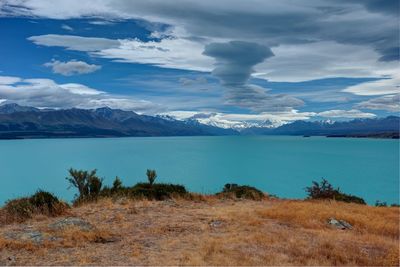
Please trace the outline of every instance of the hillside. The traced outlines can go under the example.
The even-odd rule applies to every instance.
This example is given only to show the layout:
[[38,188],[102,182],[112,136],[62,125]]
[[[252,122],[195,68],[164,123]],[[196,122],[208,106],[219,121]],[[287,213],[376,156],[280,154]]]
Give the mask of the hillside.
[[[43,216],[37,216],[21,224],[15,223],[0,227],[0,265],[356,265],[367,266],[399,265],[399,208],[389,207],[374,207],[330,201],[305,201],[269,199],[260,201],[220,199],[210,196],[205,196],[196,200],[177,199],[164,201],[146,201],[108,198],[70,209],[66,215],[50,218]],[[353,228],[344,230],[328,225],[328,221],[331,217],[349,222]]]
[[113,137],[136,136],[182,136],[205,135],[221,135],[234,134],[237,132],[229,129],[223,129],[198,123],[169,120],[152,116],[140,115],[134,112],[108,108],[107,107],[89,110],[85,109],[62,109],[58,110],[48,109],[41,110],[29,107],[24,107],[14,104],[0,105],[0,138],[5,139],[25,138],[74,137]]

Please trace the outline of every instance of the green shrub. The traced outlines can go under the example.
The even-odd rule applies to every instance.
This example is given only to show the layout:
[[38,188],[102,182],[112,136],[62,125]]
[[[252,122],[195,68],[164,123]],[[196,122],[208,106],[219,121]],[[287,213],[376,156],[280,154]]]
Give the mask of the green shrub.
[[224,188],[223,188],[222,192],[217,193],[216,195],[219,196],[230,198],[238,198],[256,200],[262,200],[264,197],[264,193],[261,191],[254,187],[249,186],[245,185],[240,186],[236,184],[225,184]]
[[187,197],[188,193],[185,187],[181,185],[169,184],[155,184],[143,183],[139,183],[134,186],[128,189],[129,191],[129,196],[135,198],[145,198],[151,200],[162,200],[169,199],[173,197]]
[[378,200],[377,200],[375,204],[376,207],[387,207],[388,206],[386,202],[382,202]]
[[335,189],[326,179],[321,179],[323,180],[319,183],[315,181],[312,182],[312,186],[305,189],[308,195],[308,199],[329,199],[346,202],[351,203],[349,202],[360,204],[366,204],[364,200],[362,198],[352,195],[346,194],[342,192],[341,192],[339,188]]
[[29,197],[23,197],[25,198],[21,198],[10,200],[6,203],[4,207],[4,211],[6,212],[7,217],[12,217],[19,221],[31,218],[34,212],[34,208],[30,201]]
[[113,184],[112,188],[111,189],[112,191],[117,192],[121,190],[122,190],[123,187],[122,182],[118,176],[117,176],[114,181]]
[[57,198],[57,197],[50,193],[45,191],[39,190],[33,195],[29,197],[20,198],[8,201],[5,205],[4,208],[6,215],[10,221],[23,221],[30,218],[36,214],[40,214],[48,216],[56,216],[60,215],[64,213],[68,207],[68,205]]

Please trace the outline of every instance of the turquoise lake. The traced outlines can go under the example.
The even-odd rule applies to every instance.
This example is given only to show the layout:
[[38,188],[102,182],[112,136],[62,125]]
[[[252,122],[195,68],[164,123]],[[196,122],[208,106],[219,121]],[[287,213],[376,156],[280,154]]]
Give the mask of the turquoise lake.
[[67,190],[68,184],[65,178],[70,167],[81,169],[98,169],[99,176],[104,178],[104,184],[111,184],[115,176],[119,176],[125,185],[131,185],[139,181],[146,181],[145,173],[147,168],[156,169],[158,174],[157,182],[167,182],[183,184],[191,191],[203,193],[214,193],[228,183],[248,184],[280,197],[291,198],[302,198],[306,196],[304,188],[310,185],[312,180],[319,180],[323,177],[343,191],[362,197],[371,205],[377,200],[395,203],[399,203],[399,140],[340,138],[313,137],[309,138],[281,136],[227,136],[222,137],[163,137],[88,139],[48,139],[26,140],[0,140],[0,205],[8,199],[28,195],[40,188],[52,192],[66,200],[71,200],[76,192],[72,189]]

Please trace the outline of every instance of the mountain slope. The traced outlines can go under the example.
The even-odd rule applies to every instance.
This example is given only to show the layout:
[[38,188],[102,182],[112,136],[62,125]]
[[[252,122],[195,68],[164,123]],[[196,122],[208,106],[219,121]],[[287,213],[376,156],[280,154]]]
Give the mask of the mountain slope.
[[0,106],[0,138],[21,138],[44,137],[111,137],[134,136],[181,136],[204,135],[228,135],[237,134],[236,131],[229,129],[222,129],[197,123],[185,122],[173,120],[166,120],[161,118],[137,114],[130,111],[117,110],[108,108],[102,108],[91,110],[80,109],[52,110],[41,110],[33,108],[19,106],[14,104]]
[[367,119],[357,119],[349,121],[339,121],[331,123],[316,121],[298,121],[275,128],[267,128],[253,127],[241,131],[242,134],[277,135],[303,135],[326,136],[366,136],[384,134],[391,134],[395,136],[399,134],[400,118],[395,116],[390,116],[385,118]]
[[70,109],[56,110],[49,109],[43,110],[31,107],[25,107],[13,104],[0,105],[0,139],[17,138],[69,137],[112,137],[135,136],[184,136],[207,135],[299,135],[366,137],[372,137],[399,138],[400,117],[390,116],[385,118],[367,119],[357,119],[349,121],[326,122],[316,121],[297,121],[274,128],[265,122],[264,127],[253,127],[250,123],[248,128],[241,128],[239,133],[237,129],[227,128],[222,128],[212,125],[208,125],[200,122],[196,119],[178,120],[168,116],[155,116],[141,115],[131,111],[125,111],[106,107],[91,110],[74,108]]

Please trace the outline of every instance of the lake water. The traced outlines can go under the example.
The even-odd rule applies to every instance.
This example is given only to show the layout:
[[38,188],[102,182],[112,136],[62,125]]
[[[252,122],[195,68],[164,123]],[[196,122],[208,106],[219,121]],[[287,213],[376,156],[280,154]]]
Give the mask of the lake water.
[[227,137],[154,137],[136,138],[13,140],[0,140],[0,205],[8,199],[31,194],[39,188],[50,191],[67,200],[71,200],[76,192],[72,189],[67,190],[68,184],[65,178],[69,167],[81,169],[98,169],[98,175],[104,178],[106,184],[111,184],[115,176],[119,176],[125,185],[131,185],[139,181],[146,181],[145,173],[147,168],[156,169],[159,176],[156,181],[184,184],[189,190],[202,193],[214,193],[228,183],[248,184],[281,197],[294,198],[302,198],[306,196],[304,188],[310,185],[312,180],[319,180],[323,177],[346,192],[362,197],[372,205],[376,200],[399,203],[399,140],[336,138],[314,137],[309,138],[280,136],[231,136]]

